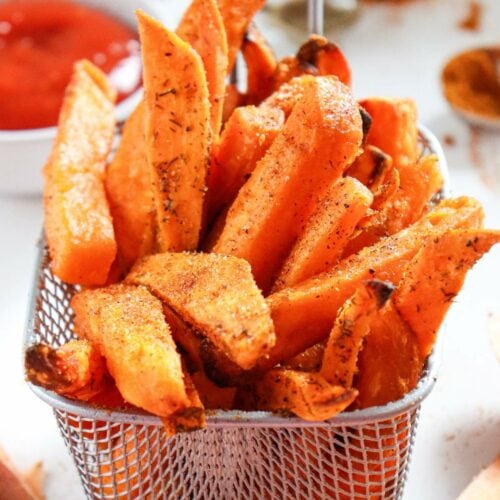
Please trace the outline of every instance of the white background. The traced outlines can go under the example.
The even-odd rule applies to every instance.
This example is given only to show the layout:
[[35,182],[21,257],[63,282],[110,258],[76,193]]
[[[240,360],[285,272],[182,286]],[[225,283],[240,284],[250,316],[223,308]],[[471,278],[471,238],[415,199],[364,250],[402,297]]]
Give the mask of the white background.
[[[457,50],[486,43],[500,42],[500,1],[482,0],[484,8],[481,32],[466,32],[457,28],[457,23],[467,10],[467,0],[417,0],[402,6],[371,5],[364,7],[357,22],[345,29],[328,34],[342,45],[352,66],[356,96],[378,95],[411,96],[417,101],[421,119],[441,140],[446,133],[456,139],[455,146],[445,146],[451,174],[453,194],[468,194],[478,197],[484,204],[489,227],[500,228],[500,135],[482,132],[472,141],[470,129],[451,113],[442,97],[439,84],[439,71],[447,57]],[[489,339],[489,331],[500,331],[500,304],[498,288],[500,277],[500,248],[492,251],[474,268],[448,316],[444,332],[444,356],[436,388],[424,404],[404,500],[453,500],[477,472],[500,452],[500,365],[495,359]],[[64,447],[50,409],[33,395],[23,381],[21,344],[36,244],[42,222],[41,202],[37,197],[0,196],[0,238],[1,244],[0,279],[0,442],[21,469],[41,459],[48,474],[47,500],[80,499],[83,495],[74,467]],[[259,16],[260,27],[268,26],[271,41],[279,56],[292,51],[305,35],[294,28],[285,34],[278,22],[263,14]],[[165,1],[167,18],[172,11],[170,26],[174,26],[183,2]]]

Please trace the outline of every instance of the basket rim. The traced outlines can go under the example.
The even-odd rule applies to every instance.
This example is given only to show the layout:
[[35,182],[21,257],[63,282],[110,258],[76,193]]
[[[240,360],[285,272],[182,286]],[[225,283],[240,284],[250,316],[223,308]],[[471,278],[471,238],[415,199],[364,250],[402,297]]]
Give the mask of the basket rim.
[[[427,360],[421,377],[416,387],[400,399],[381,406],[343,412],[328,420],[320,422],[305,421],[297,417],[281,416],[275,413],[265,411],[211,410],[207,411],[206,428],[224,427],[251,428],[259,427],[264,428],[277,427],[286,428],[354,426],[386,420],[408,412],[419,406],[432,390],[436,382],[441,358],[442,347],[441,334]],[[116,423],[155,426],[163,426],[161,418],[139,409],[117,410],[94,407],[86,403],[69,399],[27,382],[28,385],[35,395],[54,409],[67,412],[83,418]],[[38,242],[38,249],[27,312],[23,343],[23,352],[33,344],[34,329],[39,293],[38,287],[45,247],[43,235]],[[446,159],[440,143],[433,133],[427,127],[418,124],[419,140],[438,157],[438,163],[445,182],[442,195],[447,196],[449,188],[449,176]]]

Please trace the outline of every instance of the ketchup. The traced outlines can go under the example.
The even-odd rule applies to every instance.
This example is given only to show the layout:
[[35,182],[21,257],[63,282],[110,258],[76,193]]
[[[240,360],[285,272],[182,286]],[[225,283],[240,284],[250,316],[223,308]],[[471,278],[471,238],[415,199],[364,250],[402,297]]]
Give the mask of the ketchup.
[[126,24],[101,11],[74,2],[61,0],[0,1],[0,129],[8,130],[38,128],[56,125],[65,89],[71,77],[74,62],[83,58],[87,58],[107,73],[118,92],[118,101],[124,99],[139,87],[141,78],[140,51],[136,32]]

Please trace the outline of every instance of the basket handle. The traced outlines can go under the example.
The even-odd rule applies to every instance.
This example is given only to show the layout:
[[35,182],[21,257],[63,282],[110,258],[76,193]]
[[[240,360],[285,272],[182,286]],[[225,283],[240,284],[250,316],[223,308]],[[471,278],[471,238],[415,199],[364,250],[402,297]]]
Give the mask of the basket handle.
[[314,34],[323,35],[324,25],[324,0],[307,0],[308,26],[308,30],[310,34]]

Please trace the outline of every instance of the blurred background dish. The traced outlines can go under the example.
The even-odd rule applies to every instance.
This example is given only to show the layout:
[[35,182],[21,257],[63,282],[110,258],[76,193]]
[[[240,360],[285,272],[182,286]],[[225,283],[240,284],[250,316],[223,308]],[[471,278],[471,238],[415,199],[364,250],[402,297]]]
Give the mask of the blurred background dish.
[[472,125],[500,130],[500,46],[488,46],[460,52],[447,61],[444,67],[441,77],[444,94],[452,109],[462,118]]
[[21,2],[8,0],[0,3],[0,194],[40,194],[42,187],[41,169],[48,156],[56,131],[57,118],[62,97],[75,60],[86,57],[99,66],[108,74],[118,92],[116,114],[118,123],[123,122],[138,103],[142,93],[139,48],[135,26],[134,9],[141,8],[158,16],[160,1],[142,0],[80,0],[76,2],[61,0],[32,0]]
[[[325,0],[321,1],[315,0],[272,0],[266,2],[266,7],[267,12],[300,29],[310,31],[311,20],[308,21],[308,15],[318,13],[321,20],[320,29],[314,31],[318,34],[345,27],[353,22],[359,14],[359,0]],[[313,8],[308,11],[308,4],[311,4]],[[322,11],[321,15],[318,10]]]

